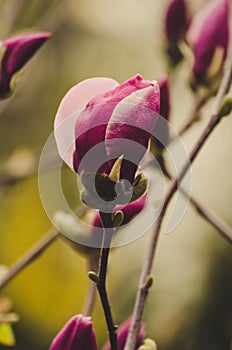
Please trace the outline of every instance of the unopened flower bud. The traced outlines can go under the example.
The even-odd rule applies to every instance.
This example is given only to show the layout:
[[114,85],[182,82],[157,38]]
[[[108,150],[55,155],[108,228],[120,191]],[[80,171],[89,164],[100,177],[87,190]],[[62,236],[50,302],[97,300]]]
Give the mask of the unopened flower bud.
[[167,52],[173,65],[176,65],[182,58],[182,54],[178,46],[180,40],[183,39],[188,28],[190,22],[187,11],[185,0],[171,0],[167,9],[165,19],[165,31],[167,42]]
[[221,73],[225,60],[227,56],[229,41],[229,0],[214,0],[207,3],[197,14],[194,18],[188,32],[187,37],[188,41],[192,47],[194,55],[194,60],[192,70],[193,79],[195,80],[195,84],[191,85],[202,84],[207,85],[208,81]]
[[94,332],[92,322],[90,317],[85,317],[81,315],[77,315],[72,318],[71,319],[58,334],[53,341],[51,345],[50,350],[75,350],[79,349],[98,350],[95,333]]
[[189,21],[187,13],[186,5],[184,0],[171,0],[168,7],[166,14],[165,22],[166,36],[168,41],[171,42],[178,42],[184,35],[185,34],[188,27]]
[[19,35],[6,40],[1,44],[1,48],[2,54],[1,53],[0,74],[0,98],[5,98],[9,96],[12,92],[12,79],[15,73],[21,70],[24,66],[36,52],[41,46],[52,34],[45,32],[38,32],[40,33],[35,33]]
[[[82,183],[88,191],[82,198],[89,207],[102,209],[96,206],[96,201],[86,201],[94,190],[100,198],[107,202],[112,202],[122,191],[131,196],[131,190],[139,167],[150,146],[150,138],[157,122],[160,105],[160,96],[158,82],[145,80],[138,74],[121,84],[109,78],[95,78],[86,80],[73,87],[63,99],[58,110],[55,121],[55,136],[59,153],[64,160],[81,178]],[[122,204],[121,200],[115,204]]]

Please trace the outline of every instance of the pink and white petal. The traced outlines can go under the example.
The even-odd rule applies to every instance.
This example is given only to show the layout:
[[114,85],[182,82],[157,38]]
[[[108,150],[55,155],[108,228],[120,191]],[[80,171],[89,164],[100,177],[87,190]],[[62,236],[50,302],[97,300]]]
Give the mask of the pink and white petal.
[[71,116],[64,121],[57,127],[54,130],[54,134],[58,151],[58,152],[60,156],[71,169],[73,170],[73,154],[75,147],[75,123],[76,119],[80,113],[76,113]]
[[89,101],[97,95],[101,93],[104,93],[115,88],[115,87],[119,85],[116,81],[110,78],[103,78],[93,78],[87,79],[79,83],[70,89],[62,100],[57,112],[55,119],[54,125],[55,129],[61,122],[75,113],[79,112],[84,109],[84,108]]
[[137,139],[136,135],[130,135],[134,132],[133,128],[137,128],[145,132],[150,133],[153,131],[156,124],[160,107],[160,94],[158,82],[154,82],[154,85],[136,91],[132,93],[117,104],[108,123],[106,133],[106,143],[107,153],[110,155],[116,149],[122,148],[117,139],[122,138],[138,141],[142,140],[140,134]]
[[[144,89],[153,84],[149,81],[143,80],[141,76],[138,74],[123,83],[119,85],[119,84],[114,88],[103,93],[99,92],[86,106],[76,124],[76,138],[94,128],[103,125],[108,124],[114,109],[116,105],[129,96],[140,89]],[[94,140],[93,143],[90,137],[90,140],[86,140],[87,145],[89,141],[93,145],[95,144]],[[105,133],[104,136],[101,140],[105,140]]]
[[[74,156],[74,163],[75,171],[79,174],[82,170],[90,172],[94,172],[99,171],[108,173],[110,169],[107,163],[107,157],[104,144],[103,143],[97,151],[95,146],[97,146],[104,142],[106,129],[108,123],[111,117],[116,105],[136,91],[152,85],[150,81],[143,80],[141,76],[137,74],[133,77],[119,85],[115,88],[104,93],[100,93],[93,98],[86,106],[77,120],[75,127],[76,149]],[[91,149],[95,149],[98,154],[88,153]],[[102,165],[101,169],[97,169]],[[87,153],[89,157],[86,157]]]
[[80,113],[84,108],[89,101],[98,94],[107,92],[107,91],[115,88],[118,84],[116,81],[110,78],[92,78],[85,80],[71,88],[62,100],[57,112],[54,123],[55,137],[59,153],[62,159],[67,163],[69,167],[73,168],[72,162],[73,164],[72,155],[74,150],[75,130],[75,124],[78,117]]
[[223,57],[221,64],[222,65],[226,57],[228,49],[229,39],[229,24],[230,4],[229,0],[213,0],[205,5],[199,13],[195,16],[187,34],[187,39],[193,48],[195,59],[194,70],[197,75],[201,75],[205,74],[212,60],[215,53],[216,48],[222,48]]
[[117,105],[113,112],[107,127],[105,141],[107,154],[109,159],[115,159],[123,155],[126,160],[123,162],[120,174],[131,182],[135,173],[137,167],[140,163],[149,146],[149,140],[153,132],[158,119],[158,115],[160,108],[160,96],[159,87],[157,82],[153,82],[153,85],[137,91],[124,99]]

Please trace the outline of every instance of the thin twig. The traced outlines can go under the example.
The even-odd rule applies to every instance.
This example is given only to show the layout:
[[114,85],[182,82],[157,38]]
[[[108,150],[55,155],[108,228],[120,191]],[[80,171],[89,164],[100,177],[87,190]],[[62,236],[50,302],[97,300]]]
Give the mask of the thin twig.
[[71,3],[64,2],[63,0],[60,0],[58,4],[56,1],[53,5],[49,6],[48,10],[43,13],[41,17],[37,20],[36,24],[38,27],[47,28],[53,33],[55,33],[69,18],[72,11],[73,4]]
[[101,250],[99,264],[97,287],[103,308],[106,321],[108,329],[111,347],[111,350],[117,350],[117,336],[116,327],[113,320],[111,309],[109,302],[108,297],[106,286],[106,278],[109,254],[112,237],[115,230],[112,226],[112,215],[109,213],[100,213],[102,224],[104,230],[103,234]]
[[212,94],[207,94],[202,97],[198,98],[192,112],[191,113],[189,118],[187,121],[179,131],[178,134],[179,136],[183,136],[191,127],[196,121],[197,120],[197,116],[202,107],[207,103]]
[[[185,198],[189,200],[192,205],[202,218],[204,219],[216,229],[221,235],[224,238],[229,242],[232,243],[232,228],[215,213],[211,210],[207,208],[197,199],[192,195],[189,199],[189,194],[184,188],[180,186],[179,190],[183,194]],[[170,173],[167,169],[163,160],[163,157],[160,157],[160,159],[156,158],[158,161],[159,167],[157,167],[169,180],[173,180],[173,178]],[[156,165],[158,163],[155,163],[155,167]]]
[[21,176],[14,175],[12,174],[5,174],[4,172],[0,172],[0,188],[11,188],[11,187],[16,185],[21,182],[31,177],[36,175],[36,170],[35,172],[33,168],[32,171],[28,171],[28,173]]
[[23,255],[11,266],[7,273],[0,281],[0,289],[1,289],[6,286],[7,283],[11,281],[13,277],[14,277],[26,267],[39,257],[50,244],[55,241],[59,234],[58,230],[52,229],[42,238],[42,239],[33,246]]
[[148,249],[141,274],[138,290],[136,298],[130,330],[124,350],[135,350],[136,343],[140,326],[145,303],[148,292],[146,284],[147,280],[150,275],[159,237],[161,225],[167,208],[181,181],[187,172],[189,168],[202,148],[206,141],[220,121],[221,118],[219,114],[220,107],[224,96],[230,87],[232,78],[232,56],[226,70],[216,98],[215,107],[209,122],[197,141],[190,155],[190,163],[186,162],[179,174],[172,182],[166,194],[163,205],[160,209],[160,214],[156,222],[150,241],[148,245]]
[[21,11],[25,1],[23,0],[16,0],[14,1],[8,1],[6,2],[7,6],[5,9],[1,9],[1,22],[5,22],[1,24],[1,36],[5,37],[9,35],[13,29],[15,23]]
[[[192,194],[190,198],[189,197],[189,193],[183,188],[180,185],[180,191],[184,196],[184,197],[188,199],[189,198],[191,204],[193,205],[195,209],[203,219],[204,219],[214,227],[221,235],[224,238],[230,243],[232,243],[232,228],[228,225],[217,215],[212,211],[201,204],[201,202],[197,199]],[[166,171],[166,175],[170,180],[174,180],[173,179],[170,174]]]
[[[221,235],[224,238],[230,243],[232,243],[232,228],[227,224],[217,215],[212,211],[204,206],[199,201],[199,200],[192,196],[191,195],[190,201],[191,203],[195,208],[201,217],[203,218],[215,228]],[[189,194],[182,188],[180,188],[181,193],[188,198]]]
[[19,315],[15,313],[5,313],[1,314],[0,312],[0,326],[2,322],[3,323],[14,323],[19,321]]

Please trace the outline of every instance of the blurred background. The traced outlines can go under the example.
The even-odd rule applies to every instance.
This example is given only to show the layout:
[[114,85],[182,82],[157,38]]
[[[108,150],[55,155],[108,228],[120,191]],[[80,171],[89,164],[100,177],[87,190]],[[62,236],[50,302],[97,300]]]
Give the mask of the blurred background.
[[[164,51],[164,37],[163,20],[168,2],[159,0],[96,0],[71,0],[67,1],[49,0],[0,0],[0,36],[1,40],[18,33],[33,31],[52,31],[52,37],[27,65],[23,76],[13,96],[7,100],[0,102],[0,169],[2,174],[11,164],[22,176],[27,169],[34,166],[34,154],[40,154],[47,139],[53,129],[53,120],[61,98],[76,83],[90,77],[107,76],[122,82],[139,72],[146,80],[160,78],[166,72],[167,66]],[[147,302],[144,317],[147,327],[147,335],[156,340],[159,350],[230,350],[232,335],[232,247],[208,224],[190,206],[183,219],[171,235],[162,235],[153,271],[156,280]],[[1,296],[9,296],[13,302],[13,311],[19,313],[20,321],[13,326],[17,342],[13,349],[22,350],[47,350],[54,336],[73,314],[81,313],[88,285],[86,260],[62,241],[58,239],[42,256],[13,280],[1,292]],[[0,265],[9,266],[48,230],[51,226],[40,200],[36,174],[13,185],[0,187]],[[227,117],[221,123],[201,152],[193,168],[193,192],[205,206],[211,208],[232,226],[231,206],[232,190],[232,149],[231,145],[232,119]],[[115,249],[111,254],[108,281],[110,298],[116,322],[121,323],[131,314],[139,276],[149,236],[148,234],[128,245]],[[184,62],[171,77],[171,122],[179,129],[193,108],[194,98],[187,84],[189,65]],[[183,138],[189,150],[209,118],[213,102],[209,102],[204,109],[203,117]],[[101,308],[98,301],[92,316],[100,347],[106,340],[106,328]],[[72,191],[71,175],[68,170],[64,183],[71,204],[76,205],[78,200]],[[199,0],[188,0],[191,10],[196,13],[206,1]]]

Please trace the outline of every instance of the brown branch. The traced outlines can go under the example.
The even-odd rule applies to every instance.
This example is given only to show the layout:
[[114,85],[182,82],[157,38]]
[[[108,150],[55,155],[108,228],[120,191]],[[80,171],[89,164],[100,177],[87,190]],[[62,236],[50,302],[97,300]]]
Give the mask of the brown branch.
[[[190,201],[191,203],[195,208],[201,217],[203,218],[215,228],[221,235],[224,238],[230,243],[232,243],[232,230],[230,226],[226,224],[223,220],[212,211],[207,208],[200,203],[195,197],[191,196]],[[184,189],[180,188],[181,193],[185,196],[188,197],[188,193],[186,193]]]
[[[188,192],[183,189],[185,188],[180,187],[180,191],[183,195],[184,197],[188,199],[189,198],[191,204],[202,218],[204,219],[210,224],[220,233],[222,237],[228,241],[230,243],[232,243],[232,228],[228,225],[217,215],[214,212],[207,208],[197,199],[192,194],[190,198],[189,197],[189,193]],[[173,179],[170,174],[166,171],[166,175],[170,180],[174,180]]]
[[101,248],[99,264],[99,269],[97,278],[96,283],[99,294],[104,312],[105,317],[108,329],[110,342],[111,346],[111,350],[117,350],[117,336],[116,327],[113,320],[112,314],[107,292],[106,285],[106,278],[110,248],[112,237],[115,230],[112,226],[112,213],[104,213],[100,212],[101,219],[103,228],[104,229]]
[[55,241],[59,234],[59,233],[56,229],[52,229],[48,232],[47,232],[41,240],[35,243],[35,245],[33,246],[23,255],[11,266],[7,273],[0,281],[0,289],[1,289],[6,286],[8,282],[9,282],[26,267],[39,257],[50,244]]

